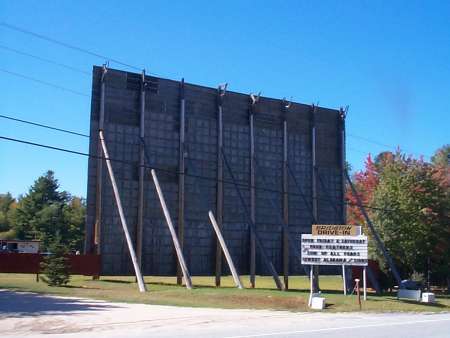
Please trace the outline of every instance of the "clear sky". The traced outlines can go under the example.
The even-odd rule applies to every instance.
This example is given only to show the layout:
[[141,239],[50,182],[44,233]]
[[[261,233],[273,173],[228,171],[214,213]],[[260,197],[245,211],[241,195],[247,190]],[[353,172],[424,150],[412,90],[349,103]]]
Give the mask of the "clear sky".
[[[347,121],[348,143],[347,158],[354,168],[362,168],[367,153],[376,154],[381,151],[399,146],[409,153],[427,158],[450,139],[450,1],[169,1],[5,1],[0,1],[0,21],[120,60],[161,76],[216,87],[219,83],[228,82],[231,90],[245,93],[262,91],[262,95],[279,98],[292,96],[295,101],[305,103],[319,102],[321,106],[335,108],[350,105]],[[0,114],[21,118],[87,133],[89,125],[91,76],[12,52],[12,49],[62,63],[90,73],[93,65],[101,65],[105,60],[62,47],[10,29],[0,26]],[[87,162],[86,158],[0,140],[0,193],[9,191],[15,196],[26,191],[36,178],[48,169],[53,169],[63,188],[76,195],[86,196]],[[65,135],[0,119],[0,135],[88,152],[88,139]],[[69,88],[89,96],[81,96],[15,76],[4,71],[14,72]],[[129,70],[112,62],[111,67]],[[358,136],[377,142],[367,142]]]

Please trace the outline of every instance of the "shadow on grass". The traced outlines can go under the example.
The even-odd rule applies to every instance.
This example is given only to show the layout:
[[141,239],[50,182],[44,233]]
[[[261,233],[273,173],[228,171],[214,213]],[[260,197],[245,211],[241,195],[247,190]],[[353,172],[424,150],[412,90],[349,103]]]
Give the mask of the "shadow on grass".
[[[103,282],[114,283],[123,284],[131,284],[135,283],[134,281],[122,280],[106,279],[102,279],[98,281]],[[147,282],[146,284],[148,284]]]
[[68,314],[77,312],[90,311],[102,311],[119,307],[100,302],[89,300],[70,298],[65,298],[26,292],[17,292],[2,290],[0,290],[0,318],[9,318],[31,316]]
[[448,308],[448,306],[435,302],[437,303],[424,303],[412,300],[403,299],[399,299],[398,301],[403,303],[416,305],[420,305],[428,307],[446,308]]

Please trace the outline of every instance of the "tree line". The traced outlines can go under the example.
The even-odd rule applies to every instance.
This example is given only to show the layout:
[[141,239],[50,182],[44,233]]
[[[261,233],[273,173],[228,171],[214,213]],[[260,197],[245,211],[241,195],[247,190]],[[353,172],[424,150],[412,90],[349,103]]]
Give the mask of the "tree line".
[[54,176],[54,172],[49,170],[35,181],[26,194],[15,198],[9,193],[0,194],[0,239],[17,239],[28,240],[35,239],[41,241],[41,251],[47,251],[55,241],[59,242],[70,251],[83,250],[86,208],[85,199],[73,195],[65,191],[61,191],[58,181]]

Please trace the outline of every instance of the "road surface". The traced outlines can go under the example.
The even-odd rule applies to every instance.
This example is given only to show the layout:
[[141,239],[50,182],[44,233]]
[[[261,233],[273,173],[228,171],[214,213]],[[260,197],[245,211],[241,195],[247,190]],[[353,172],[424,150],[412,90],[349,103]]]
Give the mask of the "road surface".
[[259,310],[240,310],[193,308],[137,304],[114,303],[76,298],[58,297],[28,293],[18,293],[0,289],[0,337],[11,337],[91,337],[99,338],[106,337],[226,337],[233,338],[256,337],[331,337],[335,338],[362,337],[368,338],[375,337],[395,338],[404,337],[450,337],[450,313],[431,314],[421,313],[372,314],[366,313],[296,313],[281,311]]

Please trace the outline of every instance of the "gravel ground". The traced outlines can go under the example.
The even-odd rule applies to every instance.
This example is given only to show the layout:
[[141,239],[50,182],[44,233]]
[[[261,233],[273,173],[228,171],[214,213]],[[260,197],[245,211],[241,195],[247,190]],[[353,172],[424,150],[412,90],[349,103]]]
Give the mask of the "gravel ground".
[[404,313],[373,314],[367,313],[296,313],[281,311],[259,310],[238,310],[178,307],[138,304],[116,303],[76,298],[60,297],[0,290],[0,337],[94,337],[145,337],[323,337],[327,336],[340,337],[382,337],[388,334],[397,337],[450,337],[450,314]]

